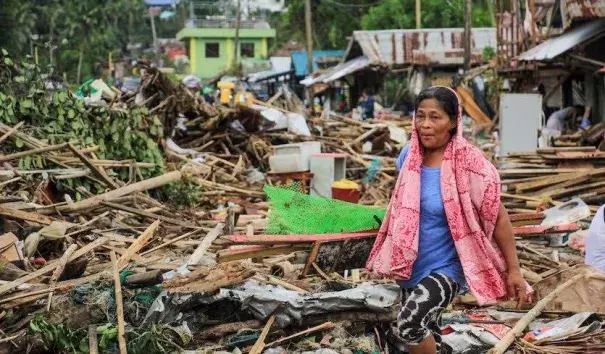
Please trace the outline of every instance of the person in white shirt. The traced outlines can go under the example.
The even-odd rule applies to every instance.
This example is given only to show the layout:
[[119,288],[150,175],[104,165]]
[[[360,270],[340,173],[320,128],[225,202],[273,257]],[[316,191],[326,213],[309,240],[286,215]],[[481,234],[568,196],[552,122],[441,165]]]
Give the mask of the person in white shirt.
[[605,213],[604,215],[605,204],[599,208],[592,221],[586,236],[585,246],[586,250],[585,263],[602,271],[605,271]]

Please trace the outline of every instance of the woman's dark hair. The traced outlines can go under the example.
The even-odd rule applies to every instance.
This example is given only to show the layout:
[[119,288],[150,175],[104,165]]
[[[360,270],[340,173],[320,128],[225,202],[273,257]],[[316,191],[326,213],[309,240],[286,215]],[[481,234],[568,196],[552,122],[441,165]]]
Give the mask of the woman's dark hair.
[[449,116],[451,121],[455,123],[457,122],[459,105],[458,98],[455,93],[451,90],[445,87],[431,87],[421,91],[417,97],[415,103],[415,110],[417,110],[421,102],[427,99],[434,99],[438,102],[441,107]]

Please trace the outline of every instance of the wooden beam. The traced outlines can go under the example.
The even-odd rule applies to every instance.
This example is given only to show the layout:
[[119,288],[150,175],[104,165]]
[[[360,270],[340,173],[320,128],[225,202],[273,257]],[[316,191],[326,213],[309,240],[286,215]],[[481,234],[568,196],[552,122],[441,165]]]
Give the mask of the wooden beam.
[[143,248],[149,241],[157,229],[161,221],[156,220],[137,238],[135,242],[130,245],[125,254],[122,255],[119,260],[119,265],[120,269],[124,268],[130,262],[131,258]]
[[0,215],[10,218],[30,221],[45,225],[50,225],[55,219],[36,213],[28,212],[16,209],[9,208],[0,206]]
[[229,240],[236,243],[249,244],[282,244],[305,243],[312,243],[318,241],[326,242],[331,241],[335,241],[351,239],[358,239],[362,238],[375,237],[378,231],[379,230],[372,230],[372,231],[348,233],[320,234],[302,235],[255,235],[251,236],[245,235],[233,235],[226,237]]
[[110,255],[111,259],[115,293],[116,311],[117,320],[118,328],[118,341],[120,354],[127,354],[127,348],[125,338],[125,326],[124,313],[122,293],[120,279],[120,268],[115,252],[111,251]]

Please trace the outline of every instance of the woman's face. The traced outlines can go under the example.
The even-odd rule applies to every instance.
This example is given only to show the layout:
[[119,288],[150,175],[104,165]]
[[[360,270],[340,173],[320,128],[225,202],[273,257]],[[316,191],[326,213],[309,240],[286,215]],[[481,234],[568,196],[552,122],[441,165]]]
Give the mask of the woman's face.
[[432,150],[441,148],[446,146],[451,137],[451,132],[456,125],[442,108],[438,101],[432,97],[421,101],[416,110],[415,119],[415,123],[421,144],[424,148]]

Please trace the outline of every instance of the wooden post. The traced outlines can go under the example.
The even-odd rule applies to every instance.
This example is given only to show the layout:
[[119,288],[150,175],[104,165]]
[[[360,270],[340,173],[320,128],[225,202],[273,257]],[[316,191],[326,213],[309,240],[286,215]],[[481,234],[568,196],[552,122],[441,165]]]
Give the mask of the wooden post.
[[415,14],[416,20],[416,28],[419,29],[421,28],[421,0],[416,0]]
[[120,278],[119,274],[120,270],[117,257],[114,251],[111,251],[110,255],[111,259],[113,276],[114,282],[115,293],[116,309],[116,314],[118,325],[118,341],[120,354],[126,354],[127,350],[125,338],[125,329],[124,314],[122,294],[121,287]]
[[[311,4],[311,0],[305,0],[305,19],[306,35],[307,63],[308,75],[311,75],[313,72],[313,51],[312,28],[312,19]],[[314,102],[313,85],[308,87],[307,92],[308,101],[312,113],[314,110]]]
[[160,56],[157,38],[157,36],[155,24],[155,18],[154,11],[152,7],[148,8],[149,18],[150,16],[152,34],[153,44],[155,56],[155,62],[156,66],[160,67]]
[[239,34],[241,23],[241,0],[238,0],[237,5],[236,20],[236,24],[234,42],[234,54],[233,61],[232,65],[234,72],[239,72],[239,57],[240,53]]
[[471,23],[472,17],[471,10],[472,12],[471,4],[471,0],[465,0],[464,23],[464,67],[465,71],[470,70],[471,64]]

